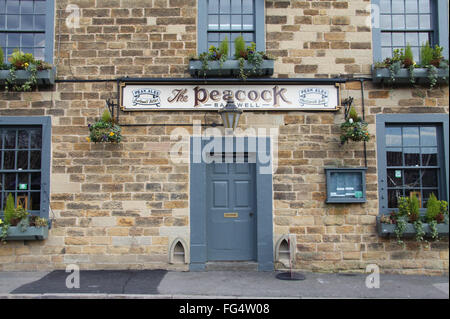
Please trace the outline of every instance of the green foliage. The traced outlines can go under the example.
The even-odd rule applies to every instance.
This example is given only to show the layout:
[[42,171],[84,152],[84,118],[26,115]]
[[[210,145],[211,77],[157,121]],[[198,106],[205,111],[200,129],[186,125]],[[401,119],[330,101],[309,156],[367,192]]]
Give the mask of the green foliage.
[[410,59],[412,62],[414,59],[414,58],[411,46],[409,45],[411,44],[407,44],[407,45],[404,52],[404,56],[403,60],[408,59]]
[[349,112],[349,118],[350,118],[355,122],[359,121],[360,119],[354,107],[352,105]]
[[424,66],[430,65],[432,60],[433,60],[433,56],[434,52],[433,47],[432,49],[427,41],[426,43],[421,46],[420,54],[421,58],[421,66],[426,67]]
[[246,45],[243,37],[241,36],[240,36],[235,39],[235,53],[234,55],[236,59],[243,58],[245,59],[246,57]]
[[8,59],[12,66],[17,70],[27,69],[30,64],[34,64],[35,60],[32,54],[30,53],[25,53],[17,49],[15,49]]
[[14,199],[11,193],[10,192],[7,198],[6,205],[4,211],[4,220],[6,224],[9,224],[12,218],[14,218],[15,207],[14,200]]
[[431,230],[431,235],[432,239],[436,240],[438,239],[437,222],[438,221],[434,220],[429,222],[429,226]]
[[358,115],[353,105],[350,109],[348,118],[340,127],[341,131],[340,140],[342,145],[349,140],[356,141],[370,141],[370,135],[368,131],[368,123],[362,120]]
[[219,47],[219,51],[221,55],[227,57],[229,52],[229,48],[228,37],[224,37],[226,38],[220,43]]
[[435,45],[435,48],[433,50],[433,60],[440,60],[444,58],[442,53],[443,51],[443,47],[441,47],[437,45]]
[[397,239],[399,243],[404,243],[401,241],[401,237],[406,229],[408,222],[407,223],[407,219],[405,216],[401,216],[397,218],[396,225],[394,232],[396,235]]
[[423,227],[423,225],[422,221],[418,220],[413,223],[416,233],[416,241],[423,241],[424,237],[426,233]]
[[398,216],[408,216],[409,214],[409,206],[410,208],[409,202],[409,198],[407,197],[399,197],[398,200]]
[[4,53],[2,47],[0,47],[0,70],[4,69],[5,67]]
[[420,205],[419,200],[415,194],[414,194],[410,197],[409,202],[409,210],[408,212],[410,216],[410,219],[414,220],[418,220],[420,215]]
[[427,202],[427,206],[426,215],[425,217],[427,222],[429,223],[434,220],[436,220],[436,218],[440,212],[441,208],[441,205],[434,194],[435,193],[432,193],[429,198]]
[[108,109],[105,109],[102,115],[102,121],[105,122],[112,122],[112,118],[111,114]]
[[99,143],[105,142],[118,143],[122,140],[121,131],[121,127],[115,124],[110,121],[106,121],[100,120],[93,124],[89,124],[88,127],[90,131],[90,136],[86,139],[90,142]]

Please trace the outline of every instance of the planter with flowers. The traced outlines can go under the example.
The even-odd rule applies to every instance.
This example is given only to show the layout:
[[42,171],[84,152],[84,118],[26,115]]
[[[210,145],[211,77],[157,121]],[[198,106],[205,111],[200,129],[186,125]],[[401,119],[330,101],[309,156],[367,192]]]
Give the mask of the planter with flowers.
[[424,84],[428,85],[432,88],[439,83],[448,83],[449,75],[449,71],[448,60],[444,59],[442,54],[443,48],[438,46],[431,48],[427,42],[421,48],[420,54],[421,58],[420,64],[414,61],[412,50],[408,44],[406,49],[398,49],[394,50],[392,58],[386,58],[383,62],[379,62],[374,65],[372,69],[372,78],[374,83],[399,84]]
[[51,65],[43,61],[35,59],[31,53],[24,53],[18,50],[15,50],[8,59],[8,63],[3,63],[4,58],[2,49],[0,47],[0,85],[5,87],[6,91],[30,91],[37,87],[49,86],[55,84],[55,74]]
[[88,124],[88,126],[90,133],[89,137],[86,138],[88,142],[101,143],[109,142],[112,143],[119,143],[122,138],[121,131],[121,127],[115,123],[109,111],[105,110],[102,115],[101,119],[93,124]]
[[426,214],[420,214],[420,205],[419,200],[414,194],[410,197],[398,197],[398,209],[389,214],[382,215],[377,217],[377,226],[378,234],[383,237],[395,236],[400,242],[402,238],[415,237],[417,241],[422,241],[426,238],[430,238],[436,240],[441,236],[448,236],[449,232],[448,209],[448,203],[443,200],[438,201],[434,194],[431,194],[427,202]]
[[349,141],[349,140],[354,141],[370,141],[370,135],[368,131],[368,123],[364,121],[357,115],[356,111],[352,106],[349,111],[349,115],[345,122],[340,125],[341,133],[340,140],[342,145]]
[[0,241],[4,243],[14,240],[42,240],[48,238],[48,234],[49,224],[47,219],[32,215],[24,208],[20,206],[15,207],[12,194],[8,194],[7,200],[4,212],[4,220],[0,219]]
[[256,51],[256,44],[252,42],[251,46],[246,46],[243,37],[241,36],[235,39],[235,52],[234,59],[228,59],[228,39],[226,38],[222,41],[219,47],[211,46],[208,51],[203,53],[197,58],[192,58],[189,63],[189,71],[192,77],[239,77],[245,80],[248,77],[265,76],[269,76],[273,75],[274,69],[274,59],[263,52]]

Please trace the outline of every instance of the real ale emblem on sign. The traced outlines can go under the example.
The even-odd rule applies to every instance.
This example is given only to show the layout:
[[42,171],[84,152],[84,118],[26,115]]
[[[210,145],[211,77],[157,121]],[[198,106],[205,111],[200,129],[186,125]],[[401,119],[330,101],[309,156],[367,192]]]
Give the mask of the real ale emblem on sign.
[[127,111],[160,110],[180,110],[184,111],[195,110],[218,110],[224,107],[228,99],[232,98],[237,106],[247,111],[275,111],[279,110],[296,111],[335,111],[339,109],[339,87],[335,85],[311,85],[282,83],[266,84],[241,84],[243,83],[224,85],[204,84],[196,83],[190,84],[171,82],[141,82],[137,83],[129,82],[121,82],[120,105],[122,110]]

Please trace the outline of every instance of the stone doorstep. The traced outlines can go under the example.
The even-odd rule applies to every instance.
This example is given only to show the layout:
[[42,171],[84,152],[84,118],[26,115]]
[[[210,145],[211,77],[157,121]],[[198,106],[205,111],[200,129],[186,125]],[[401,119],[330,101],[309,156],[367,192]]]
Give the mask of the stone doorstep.
[[214,262],[207,262],[205,265],[205,270],[208,271],[258,271],[258,263],[254,262],[244,261],[216,261]]

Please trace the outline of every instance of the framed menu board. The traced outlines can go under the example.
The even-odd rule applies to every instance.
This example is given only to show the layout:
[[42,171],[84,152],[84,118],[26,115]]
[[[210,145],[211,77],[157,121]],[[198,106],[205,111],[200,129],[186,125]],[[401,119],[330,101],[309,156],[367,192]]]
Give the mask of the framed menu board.
[[325,168],[326,175],[327,195],[326,203],[361,203],[366,202],[366,180],[365,175],[367,168]]

